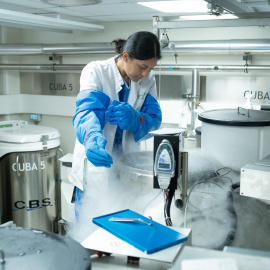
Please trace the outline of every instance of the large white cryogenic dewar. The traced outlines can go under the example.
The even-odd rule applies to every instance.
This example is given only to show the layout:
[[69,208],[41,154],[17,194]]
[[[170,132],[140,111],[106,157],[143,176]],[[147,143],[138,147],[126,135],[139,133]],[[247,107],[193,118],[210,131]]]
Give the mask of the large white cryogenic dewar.
[[265,157],[270,154],[270,112],[255,110],[250,110],[242,108],[236,109],[229,109],[211,110],[200,113],[198,117],[202,122],[201,151],[206,155],[216,160],[223,165],[239,171],[241,167],[249,163],[255,162]]

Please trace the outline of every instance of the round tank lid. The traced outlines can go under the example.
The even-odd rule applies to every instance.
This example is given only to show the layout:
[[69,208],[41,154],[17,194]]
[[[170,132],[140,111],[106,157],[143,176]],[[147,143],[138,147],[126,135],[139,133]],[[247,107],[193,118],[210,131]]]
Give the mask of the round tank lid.
[[91,269],[91,263],[89,253],[85,248],[73,239],[53,233],[43,231],[34,229],[19,227],[0,227],[0,234],[2,255],[4,260],[3,264],[0,263],[2,269],[10,270],[11,269],[29,270],[40,269],[54,269],[77,270],[87,270]]
[[240,108],[232,109],[225,109],[211,110],[203,112],[198,115],[198,119],[203,122],[207,123],[220,125],[237,126],[270,126],[270,112],[267,111],[253,110],[242,108],[238,107]]
[[49,140],[59,139],[60,135],[57,129],[50,127],[35,125],[28,124],[26,121],[6,121],[4,122],[0,122],[0,142],[11,143],[28,143],[41,142],[43,138],[44,139],[48,141]]

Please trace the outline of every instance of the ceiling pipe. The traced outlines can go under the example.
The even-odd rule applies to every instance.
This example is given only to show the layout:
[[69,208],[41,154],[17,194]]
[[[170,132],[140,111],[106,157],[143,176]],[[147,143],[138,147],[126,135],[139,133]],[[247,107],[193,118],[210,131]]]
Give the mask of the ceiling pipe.
[[[196,69],[200,71],[240,71],[244,70],[261,71],[266,71],[270,70],[270,65],[259,65],[255,66],[249,65],[219,65],[221,66],[213,65],[174,65],[176,66],[161,65],[162,70],[163,69],[174,70],[189,71],[195,69]],[[159,69],[159,65],[156,69],[157,70]]]
[[257,40],[249,39],[247,40],[224,40],[202,41],[192,41],[170,42],[168,47],[163,50],[168,51],[173,49],[178,52],[187,53],[191,53],[198,52],[196,53],[204,52],[202,53],[211,52],[215,52],[238,53],[270,53],[270,39],[265,39]]
[[63,55],[68,54],[73,54],[96,53],[111,53],[115,52],[115,47],[109,43],[88,43],[66,44],[10,44],[6,43],[4,44],[0,44],[0,55],[37,55],[46,54],[50,55],[55,54],[59,54]]
[[55,53],[60,54],[64,54],[93,53],[115,53],[115,46],[110,43],[77,43],[73,44],[52,44],[42,45],[43,47],[43,53],[48,54],[53,54]]
[[[243,53],[270,53],[270,39],[264,39],[258,40],[249,39],[245,40],[226,40],[222,41],[218,40],[206,41],[180,41],[170,42],[169,46],[161,50],[164,52],[170,52],[175,51],[183,53],[205,53],[210,52]],[[70,54],[100,53],[115,53],[115,46],[110,43],[85,43],[63,44],[10,44],[6,43],[4,44],[0,44],[0,55],[35,55],[46,54],[50,55],[55,54],[61,55]]]
[[49,71],[70,71],[79,70],[81,71],[84,67],[86,65],[74,64],[44,64],[40,65],[36,64],[0,64],[0,70],[11,70],[30,71]]
[[[178,71],[192,71],[195,69],[199,71],[270,71],[270,66],[262,65],[258,66],[244,65],[236,65],[232,66],[223,65],[219,66],[211,65],[178,65],[172,66],[164,65],[160,65],[154,69],[155,73],[159,71],[159,69],[173,71],[173,70]],[[80,71],[84,68],[85,64],[44,64],[40,65],[36,64],[0,64],[0,70],[5,70],[36,71],[74,71],[78,70]]]

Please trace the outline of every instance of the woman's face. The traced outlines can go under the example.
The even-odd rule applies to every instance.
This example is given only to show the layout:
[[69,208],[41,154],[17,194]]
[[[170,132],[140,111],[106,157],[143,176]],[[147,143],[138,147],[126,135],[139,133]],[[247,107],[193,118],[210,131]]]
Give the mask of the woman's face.
[[153,58],[145,60],[143,60],[131,59],[126,51],[124,51],[123,54],[123,58],[125,63],[124,65],[124,69],[127,75],[132,81],[137,82],[144,77],[147,77],[150,72],[156,65],[158,60],[157,58]]

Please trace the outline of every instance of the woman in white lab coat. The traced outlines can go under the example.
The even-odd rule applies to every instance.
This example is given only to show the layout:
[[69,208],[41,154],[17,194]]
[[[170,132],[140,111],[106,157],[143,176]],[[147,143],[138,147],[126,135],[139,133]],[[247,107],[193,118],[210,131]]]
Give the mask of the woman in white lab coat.
[[[92,189],[93,193],[98,194],[100,189],[105,190],[108,184],[108,179],[106,176],[106,171],[120,155],[133,151],[139,146],[138,142],[149,137],[149,132],[159,128],[162,120],[162,115],[160,107],[157,101],[156,81],[152,69],[156,66],[157,62],[161,57],[160,45],[156,36],[152,32],[141,31],[133,34],[126,40],[119,39],[112,42],[116,47],[117,55],[107,60],[91,62],[85,66],[81,73],[80,82],[80,92],[77,97],[76,106],[76,113],[73,120],[73,123],[76,135],[76,140],[73,158],[72,172],[70,176],[70,180],[76,187],[75,211],[80,204],[82,195],[86,187]],[[97,173],[103,174],[102,181],[97,179]]]

